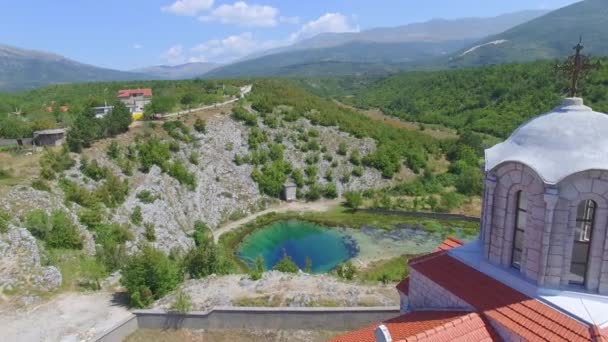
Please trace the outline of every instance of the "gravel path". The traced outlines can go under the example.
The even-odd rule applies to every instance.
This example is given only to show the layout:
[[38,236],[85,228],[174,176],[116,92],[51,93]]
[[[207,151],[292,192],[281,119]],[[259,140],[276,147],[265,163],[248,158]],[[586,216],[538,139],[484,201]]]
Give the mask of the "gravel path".
[[0,306],[0,312],[1,340],[5,342],[40,341],[91,341],[98,335],[114,326],[131,315],[123,303],[125,299],[118,295],[108,292],[87,293],[70,293],[62,294],[45,303],[19,310],[6,306]]
[[314,202],[293,202],[287,203],[283,202],[281,205],[261,211],[236,221],[231,222],[213,231],[214,239],[217,242],[222,234],[233,230],[254,220],[259,217],[273,212],[277,213],[294,212],[322,212],[326,211],[340,204],[340,200],[335,200],[322,200]]

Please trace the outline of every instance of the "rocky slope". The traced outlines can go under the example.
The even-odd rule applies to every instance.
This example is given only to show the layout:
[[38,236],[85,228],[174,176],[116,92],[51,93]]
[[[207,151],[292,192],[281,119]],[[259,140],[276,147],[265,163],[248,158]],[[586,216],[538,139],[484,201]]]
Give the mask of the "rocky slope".
[[[147,174],[135,170],[131,176],[124,175],[114,161],[106,155],[107,142],[86,151],[82,154],[90,160],[96,160],[100,166],[108,168],[122,179],[128,179],[130,188],[126,200],[118,208],[102,210],[109,222],[122,224],[133,233],[134,239],[127,242],[127,252],[133,252],[146,237],[146,225],[152,225],[156,239],[148,243],[167,253],[173,250],[187,251],[195,245],[191,235],[196,221],[201,220],[213,229],[228,221],[262,210],[277,201],[260,193],[258,185],[251,177],[254,166],[246,164],[237,165],[234,160],[235,155],[246,155],[251,151],[248,142],[250,129],[226,115],[218,115],[208,120],[207,130],[204,134],[193,132],[194,141],[190,143],[179,142],[179,152],[174,152],[172,158],[181,161],[196,178],[196,187],[189,189],[154,165]],[[26,186],[13,187],[6,196],[0,197],[0,208],[12,214],[12,225],[7,234],[0,234],[0,282],[0,286],[18,287],[36,276],[35,287],[52,288],[61,283],[54,268],[45,268],[40,265],[41,243],[35,240],[25,228],[25,215],[32,209],[42,209],[48,213],[58,209],[67,212],[84,238],[84,249],[88,255],[94,255],[96,247],[93,234],[78,222],[82,206],[64,200],[64,194],[56,181],[51,181],[51,192],[35,190]],[[361,177],[352,176],[348,181],[339,181],[340,174],[351,174],[355,166],[350,163],[347,155],[342,156],[337,153],[339,143],[345,143],[350,150],[357,150],[362,156],[375,150],[375,142],[370,139],[359,139],[342,132],[336,128],[316,126],[303,119],[273,128],[265,126],[260,119],[259,126],[274,140],[279,135],[284,136],[285,157],[296,169],[305,170],[310,153],[301,152],[301,142],[295,137],[296,132],[317,131],[319,144],[327,148],[316,163],[319,170],[317,180],[320,185],[327,184],[326,171],[332,168],[338,193],[376,187],[389,184],[390,180],[383,179],[377,170],[363,167]],[[80,169],[82,155],[73,155],[75,165],[63,173],[63,177],[92,192],[104,182],[95,181],[85,176]],[[137,196],[146,189],[157,198],[152,203],[145,203]],[[134,224],[130,218],[136,207],[141,207],[142,219],[140,223]],[[117,137],[118,142],[130,144],[138,133],[126,133],[131,137]],[[196,165],[188,161],[192,151],[200,154],[200,162]],[[332,155],[332,161],[324,160],[323,155]],[[155,133],[163,132],[161,128],[155,127]]]

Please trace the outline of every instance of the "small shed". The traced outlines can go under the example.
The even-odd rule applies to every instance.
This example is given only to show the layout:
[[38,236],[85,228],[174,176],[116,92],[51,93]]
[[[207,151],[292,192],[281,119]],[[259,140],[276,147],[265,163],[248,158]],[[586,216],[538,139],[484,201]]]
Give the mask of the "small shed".
[[289,180],[283,184],[282,196],[283,200],[290,202],[297,200],[297,186],[293,181]]
[[65,140],[66,134],[66,129],[50,129],[48,130],[35,131],[33,134],[33,138],[32,143],[34,147],[53,146],[59,146],[63,144]]

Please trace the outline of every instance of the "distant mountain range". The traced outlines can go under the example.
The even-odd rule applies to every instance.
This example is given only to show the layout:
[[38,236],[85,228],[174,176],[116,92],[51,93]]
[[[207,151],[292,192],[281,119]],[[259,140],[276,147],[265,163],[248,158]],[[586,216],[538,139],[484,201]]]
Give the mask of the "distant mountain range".
[[582,35],[585,53],[597,56],[608,56],[608,0],[585,0],[563,8],[559,9],[495,35],[485,38],[478,42],[455,53],[445,61],[449,67],[463,67],[514,62],[521,62],[545,59],[562,58],[573,53],[572,49]]
[[77,62],[55,54],[44,52],[23,49],[5,45],[0,45],[0,91],[14,91],[31,89],[51,84],[82,82],[136,80],[150,78],[150,76],[142,74],[125,72],[97,67]]
[[0,45],[0,91],[26,90],[50,84],[80,82],[156,79],[181,79],[199,77],[208,78],[338,76],[347,75],[381,75],[407,70],[455,68],[566,57],[582,34],[586,53],[598,56],[608,56],[608,0],[585,0],[552,12],[540,11],[524,11],[491,18],[470,18],[454,20],[435,19],[430,21],[391,28],[378,28],[352,33],[327,33],[287,46],[253,55],[229,65],[222,66],[205,63],[191,63],[175,66],[154,66],[125,72],[87,65],[54,54]]
[[194,78],[210,71],[220,66],[219,64],[211,63],[188,63],[174,66],[161,65],[131,70],[131,72],[146,74],[163,79],[169,79],[173,80]]
[[367,63],[370,72],[374,73],[379,69],[400,69],[409,63],[415,63],[445,56],[468,46],[484,37],[501,32],[547,13],[547,11],[522,11],[490,18],[468,18],[452,20],[438,19],[391,28],[376,28],[359,32],[345,33],[325,33],[296,43],[290,46],[273,49],[250,56],[235,63],[215,69],[203,76],[213,78],[255,76],[297,76],[292,72],[301,68],[297,65],[306,65],[307,74],[315,70],[312,66],[316,64],[326,66],[328,62],[343,63],[357,63],[359,72],[366,72],[362,66]]

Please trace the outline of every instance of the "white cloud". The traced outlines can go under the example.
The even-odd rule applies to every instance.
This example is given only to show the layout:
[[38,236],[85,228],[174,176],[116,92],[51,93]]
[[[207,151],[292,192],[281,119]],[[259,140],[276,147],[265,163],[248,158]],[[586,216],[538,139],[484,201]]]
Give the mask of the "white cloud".
[[194,16],[203,11],[211,8],[214,4],[214,0],[177,0],[173,4],[161,8],[162,11],[172,13],[178,15],[190,16]]
[[295,25],[300,23],[300,18],[296,16],[292,17],[279,16],[279,22],[287,24],[291,24]]
[[227,4],[222,5],[213,10],[210,14],[199,18],[202,21],[217,21],[226,24],[235,24],[250,27],[271,27],[276,26],[279,20],[277,18],[279,11],[278,9],[270,6],[254,5],[256,4],[249,5],[241,0],[231,5]]
[[142,49],[143,47],[143,45],[139,44],[137,44],[137,43],[133,45],[132,48],[135,49]]
[[272,48],[282,44],[283,42],[270,40],[262,41],[257,40],[251,32],[245,32],[238,35],[234,35],[221,39],[216,39],[207,41],[196,46],[190,50],[196,54],[190,60],[205,61],[213,61],[223,63],[229,62],[255,52]]
[[171,47],[167,50],[161,54],[161,58],[165,61],[170,64],[179,64],[184,62],[185,58],[183,54],[183,46],[178,44]]
[[291,35],[291,40],[295,41],[312,37],[321,33],[330,32],[340,33],[341,32],[354,32],[359,31],[359,27],[352,26],[349,22],[347,17],[339,13],[327,13],[317,19],[304,24],[297,32]]

